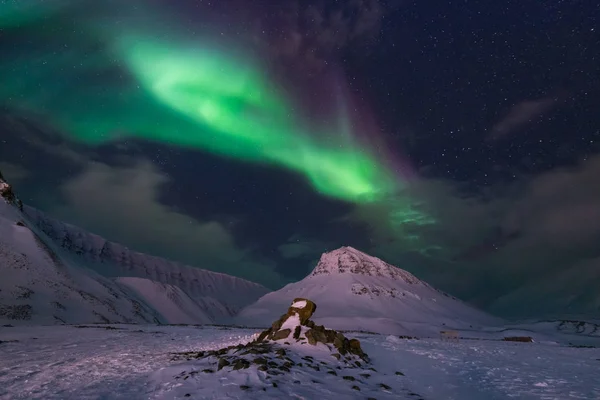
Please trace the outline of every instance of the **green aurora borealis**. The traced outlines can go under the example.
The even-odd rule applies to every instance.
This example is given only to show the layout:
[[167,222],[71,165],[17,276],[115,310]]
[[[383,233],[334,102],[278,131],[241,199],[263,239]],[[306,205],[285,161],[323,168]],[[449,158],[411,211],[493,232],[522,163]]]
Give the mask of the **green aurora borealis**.
[[[397,192],[404,184],[403,179],[374,148],[359,142],[343,105],[337,105],[338,113],[324,123],[303,120],[291,95],[268,79],[268,74],[254,58],[202,40],[184,40],[168,23],[162,22],[162,29],[151,29],[137,19],[120,16],[114,26],[106,25],[107,18],[85,16],[80,22],[70,14],[59,16],[64,10],[37,8],[27,1],[22,8],[3,1],[0,11],[0,26],[7,32],[35,38],[34,43],[15,48],[11,57],[0,62],[0,74],[3,78],[0,99],[5,105],[42,116],[70,139],[92,145],[130,138],[139,138],[177,146],[200,149],[244,161],[266,163],[303,174],[320,194],[354,203],[377,201]],[[26,22],[39,18],[43,10],[55,16],[45,21],[53,35],[42,37],[38,22],[29,26]],[[144,10],[153,20],[158,14]],[[68,30],[61,27],[69,19]],[[60,28],[52,30],[53,23]]]

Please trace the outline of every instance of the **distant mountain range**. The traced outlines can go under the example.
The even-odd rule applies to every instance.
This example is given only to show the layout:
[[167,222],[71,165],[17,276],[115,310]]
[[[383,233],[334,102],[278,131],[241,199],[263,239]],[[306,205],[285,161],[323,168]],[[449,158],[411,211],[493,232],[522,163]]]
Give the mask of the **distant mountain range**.
[[432,287],[409,273],[350,247],[344,247],[323,255],[313,272],[304,279],[271,293],[265,287],[236,277],[192,267],[130,250],[126,247],[52,218],[31,207],[23,206],[4,180],[0,178],[0,185],[7,194],[0,206],[0,321],[40,324],[69,323],[185,323],[193,324],[234,322],[250,326],[268,326],[295,296],[312,299],[319,307],[314,319],[336,329],[353,329],[386,333],[403,332],[435,333],[442,327],[473,327],[498,322],[494,318]]

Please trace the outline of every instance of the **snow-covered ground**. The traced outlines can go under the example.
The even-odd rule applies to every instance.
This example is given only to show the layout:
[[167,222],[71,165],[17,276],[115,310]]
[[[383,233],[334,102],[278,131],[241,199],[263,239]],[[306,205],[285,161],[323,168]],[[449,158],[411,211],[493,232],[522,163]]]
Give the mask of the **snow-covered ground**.
[[[271,376],[252,367],[238,371],[216,370],[216,366],[206,364],[206,360],[173,361],[173,353],[217,349],[251,340],[258,331],[246,329],[218,327],[133,325],[84,325],[86,326],[0,327],[0,399],[9,399],[242,399],[354,399],[471,399],[600,399],[600,348],[579,348],[547,343],[518,343],[489,340],[462,340],[457,343],[444,342],[437,339],[406,340],[393,336],[347,333],[346,336],[359,338],[363,348],[369,355],[375,370],[364,376],[364,370],[340,370],[336,376],[323,368],[319,371],[311,369],[294,369],[288,374]],[[299,360],[306,354],[288,352],[289,358]],[[361,390],[353,390],[351,386],[360,386]],[[343,373],[353,378],[343,379]],[[208,368],[215,372],[201,372]]]

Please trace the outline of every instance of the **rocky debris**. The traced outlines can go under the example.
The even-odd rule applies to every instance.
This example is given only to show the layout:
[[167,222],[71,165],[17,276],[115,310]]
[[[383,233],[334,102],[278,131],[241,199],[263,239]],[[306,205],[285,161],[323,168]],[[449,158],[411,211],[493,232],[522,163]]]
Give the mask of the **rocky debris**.
[[4,317],[8,319],[15,320],[30,320],[32,316],[33,309],[30,304],[22,305],[4,305],[0,304],[0,317]]
[[[285,376],[293,373],[295,377],[308,376],[316,378],[315,373],[319,373],[319,379],[310,380],[315,384],[326,384],[334,380],[346,386],[349,390],[365,392],[379,392],[383,390],[394,396],[405,390],[399,388],[397,394],[391,386],[380,381],[385,374],[373,375],[378,372],[370,364],[369,358],[362,348],[359,340],[346,338],[342,333],[319,326],[310,320],[317,307],[313,302],[307,299],[295,298],[287,312],[274,322],[270,328],[260,333],[256,339],[248,343],[231,346],[217,350],[177,353],[173,355],[173,361],[186,360],[198,360],[193,365],[193,370],[180,373],[174,379],[185,380],[198,374],[259,373],[261,386],[240,386],[240,390],[282,390],[281,385],[302,383]],[[394,379],[400,379],[397,372]]]
[[503,341],[522,342],[530,342],[528,343],[534,342],[533,338],[529,336],[516,336],[512,337],[505,337],[504,336]]
[[[341,333],[334,330],[327,329],[321,325],[317,325],[309,319],[313,315],[317,308],[316,304],[308,299],[300,298],[295,298],[292,303],[287,312],[274,322],[271,327],[260,334],[257,340],[258,342],[267,341],[279,341],[285,339],[289,339],[293,329],[293,334],[291,339],[302,344],[307,343],[314,346],[320,343],[328,347],[333,347],[336,351],[332,352],[332,356],[339,360],[343,358],[352,358],[343,356],[358,356],[364,362],[368,362],[368,355],[362,351],[359,339],[348,339]],[[360,367],[360,361],[353,361],[359,363]]]

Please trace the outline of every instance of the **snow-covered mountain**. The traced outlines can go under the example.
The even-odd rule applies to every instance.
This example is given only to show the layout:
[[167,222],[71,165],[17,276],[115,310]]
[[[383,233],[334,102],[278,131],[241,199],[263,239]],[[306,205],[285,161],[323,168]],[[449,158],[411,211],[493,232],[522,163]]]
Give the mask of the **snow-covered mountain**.
[[[20,211],[18,199],[2,196],[0,200],[0,321],[42,324],[108,322],[143,323],[217,323],[227,321],[244,306],[253,302],[269,291],[262,286],[236,277],[182,265],[171,261],[131,251],[125,247],[48,217],[29,206]],[[3,188],[7,185],[2,179]]]
[[315,322],[335,329],[356,330],[395,334],[439,334],[439,329],[465,329],[498,324],[500,321],[423,282],[410,273],[350,247],[343,247],[331,252],[323,254],[316,268],[303,280],[290,284],[279,290],[265,295],[254,304],[242,310],[235,319],[237,323],[252,326],[268,326],[292,299],[298,297],[309,298],[319,306],[314,318]]

